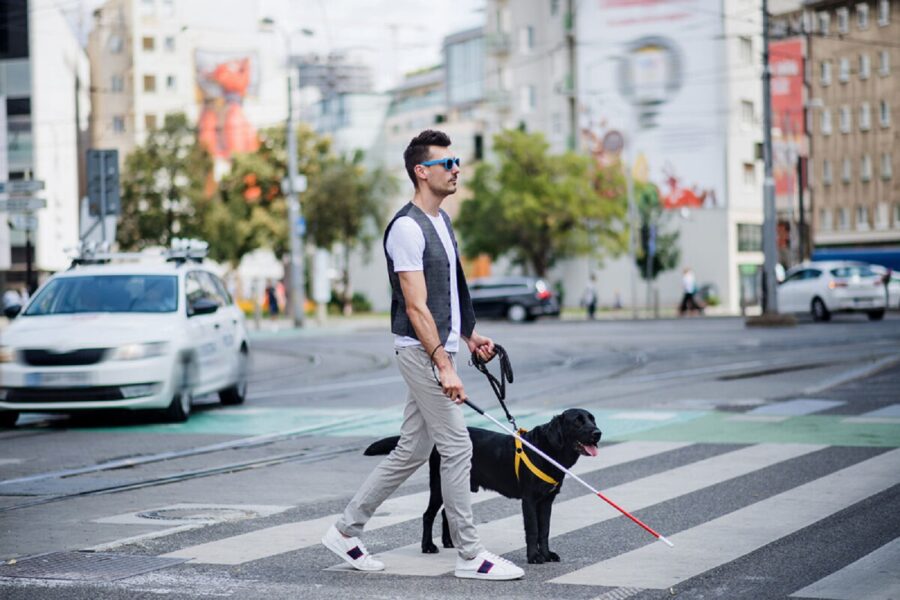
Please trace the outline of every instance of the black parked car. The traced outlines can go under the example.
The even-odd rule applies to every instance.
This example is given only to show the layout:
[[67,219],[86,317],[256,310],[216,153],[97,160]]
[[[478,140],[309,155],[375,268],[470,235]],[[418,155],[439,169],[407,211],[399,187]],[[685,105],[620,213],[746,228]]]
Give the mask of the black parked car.
[[476,318],[506,318],[514,322],[531,321],[542,315],[558,316],[560,312],[559,301],[544,280],[533,277],[512,276],[508,277],[489,277],[472,280],[468,283]]

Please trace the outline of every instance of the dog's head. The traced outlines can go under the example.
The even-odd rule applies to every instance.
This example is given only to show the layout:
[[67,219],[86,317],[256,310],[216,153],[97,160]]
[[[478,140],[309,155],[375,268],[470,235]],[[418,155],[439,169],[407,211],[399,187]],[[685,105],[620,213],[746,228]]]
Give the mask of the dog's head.
[[603,434],[596,424],[595,418],[589,411],[575,408],[566,410],[561,414],[554,417],[550,423],[551,428],[558,437],[558,442],[561,448],[571,447],[577,454],[584,456],[597,456],[598,451],[597,446]]

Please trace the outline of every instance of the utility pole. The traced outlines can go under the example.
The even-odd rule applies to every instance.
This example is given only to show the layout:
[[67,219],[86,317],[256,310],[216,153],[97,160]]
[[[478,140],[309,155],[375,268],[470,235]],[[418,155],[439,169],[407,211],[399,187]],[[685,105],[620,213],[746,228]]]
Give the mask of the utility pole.
[[286,135],[288,154],[288,164],[287,185],[288,200],[290,248],[290,278],[293,322],[296,327],[303,327],[305,307],[303,237],[305,225],[301,221],[301,214],[299,196],[297,166],[297,137],[293,106],[293,90],[290,61],[288,65],[287,89],[288,97],[288,115],[286,127]]
[[763,237],[764,265],[764,287],[765,291],[763,313],[773,315],[778,313],[776,269],[777,252],[776,231],[776,220],[771,129],[771,97],[770,86],[771,74],[769,60],[769,23],[768,0],[762,0],[763,73],[763,89],[764,167],[764,214]]

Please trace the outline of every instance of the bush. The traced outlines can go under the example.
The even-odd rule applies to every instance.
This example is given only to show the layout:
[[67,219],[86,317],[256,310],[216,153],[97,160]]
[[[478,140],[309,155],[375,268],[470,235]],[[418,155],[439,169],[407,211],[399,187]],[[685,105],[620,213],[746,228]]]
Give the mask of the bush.
[[[372,308],[370,300],[361,292],[355,292],[351,299],[351,303],[354,314],[371,312]],[[342,314],[343,306],[340,299],[333,290],[328,305],[328,310],[329,314]]]

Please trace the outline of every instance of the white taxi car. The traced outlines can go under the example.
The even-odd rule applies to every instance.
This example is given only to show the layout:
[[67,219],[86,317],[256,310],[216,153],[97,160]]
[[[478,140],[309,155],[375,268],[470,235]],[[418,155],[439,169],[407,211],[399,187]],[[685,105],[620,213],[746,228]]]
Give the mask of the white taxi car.
[[187,419],[195,396],[217,392],[223,404],[241,404],[247,395],[249,347],[243,316],[219,277],[202,263],[196,252],[173,252],[153,260],[141,255],[128,256],[133,260],[102,259],[100,255],[73,263],[73,268],[50,277],[8,326],[0,339],[0,427],[13,427],[21,411],[70,412],[101,409],[162,409],[168,421],[179,422]]
[[810,313],[815,321],[828,321],[833,313],[842,312],[865,312],[870,320],[878,320],[884,317],[886,305],[885,292],[882,277],[871,269],[870,264],[848,261],[812,261],[796,266],[787,272],[785,280],[778,285],[778,307],[780,312]]

